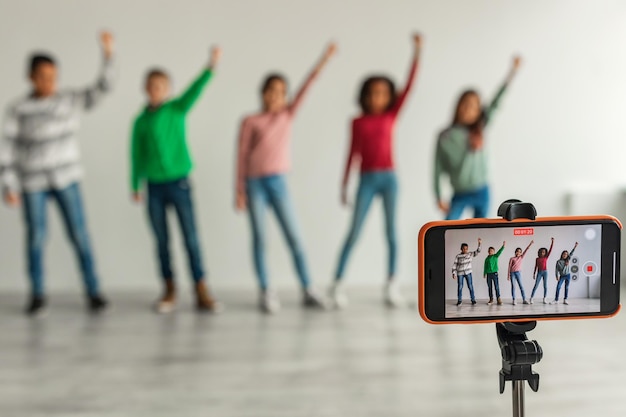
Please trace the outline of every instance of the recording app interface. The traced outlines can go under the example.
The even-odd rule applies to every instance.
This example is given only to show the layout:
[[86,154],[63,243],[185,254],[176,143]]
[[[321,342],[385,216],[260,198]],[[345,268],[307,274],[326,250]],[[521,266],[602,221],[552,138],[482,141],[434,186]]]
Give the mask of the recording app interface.
[[445,232],[445,295],[446,299],[445,318],[452,318],[543,315],[600,312],[601,259],[602,225],[567,225],[563,226],[533,226],[472,229],[450,229]]

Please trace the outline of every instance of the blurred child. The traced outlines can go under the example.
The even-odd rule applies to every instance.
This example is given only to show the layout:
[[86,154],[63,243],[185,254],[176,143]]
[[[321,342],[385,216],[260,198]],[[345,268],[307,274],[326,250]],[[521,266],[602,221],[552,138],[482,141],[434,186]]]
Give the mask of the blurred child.
[[340,284],[343,278],[348,258],[358,237],[372,201],[377,195],[382,197],[385,213],[385,220],[388,255],[387,277],[384,293],[384,302],[388,307],[399,307],[403,302],[396,284],[396,207],[398,186],[393,155],[394,132],[397,118],[407,98],[415,79],[422,42],[420,35],[413,35],[413,54],[408,79],[403,90],[397,94],[394,83],[386,76],[372,76],[365,80],[361,88],[359,99],[362,114],[352,121],[352,138],[343,178],[341,192],[341,200],[344,205],[348,205],[347,188],[351,169],[355,159],[359,161],[361,174],[350,229],[342,248],[335,275],[329,294],[335,307],[340,308],[347,304],[347,298],[340,289]]
[[565,284],[564,297],[563,304],[568,304],[568,295],[570,280],[570,268],[569,264],[574,252],[578,245],[578,242],[576,242],[573,248],[570,252],[566,251],[563,251],[560,258],[556,264],[556,278],[558,282],[554,301],[551,302],[551,304],[558,304],[560,290],[563,284]]
[[162,297],[156,303],[156,311],[160,313],[168,313],[174,310],[177,296],[174,273],[172,268],[167,219],[167,211],[171,206],[175,209],[182,231],[190,269],[195,288],[196,307],[199,312],[216,312],[221,305],[213,298],[206,286],[200,244],[195,217],[191,183],[189,177],[193,165],[186,138],[186,117],[211,79],[221,56],[221,50],[216,47],[211,50],[211,58],[208,64],[186,90],[178,97],[170,98],[171,83],[169,77],[165,71],[158,69],[148,70],[145,81],[145,87],[148,103],[134,121],[131,145],[131,184],[134,200],[139,203],[143,200],[141,192],[144,181],[147,187],[147,212],[156,242],[161,277],[164,288]]
[[458,300],[456,305],[459,306],[462,304],[462,297],[463,281],[466,281],[470,293],[470,297],[472,305],[476,304],[473,286],[472,275],[472,258],[477,256],[480,253],[482,240],[478,237],[478,246],[476,250],[472,252],[469,252],[469,247],[467,243],[462,243],[461,248],[461,253],[457,254],[454,261],[452,269],[452,278],[458,281]]
[[269,205],[274,210],[289,246],[303,292],[303,306],[309,308],[324,308],[324,302],[312,289],[303,247],[296,222],[294,210],[287,187],[286,174],[291,165],[289,153],[292,124],[306,94],[316,78],[336,50],[336,46],[331,44],[291,100],[287,99],[287,79],[279,74],[271,74],[266,77],[261,87],[262,111],[244,118],[241,124],[238,148],[236,184],[236,209],[248,211],[252,230],[254,263],[260,289],[260,310],[266,313],[276,313],[280,308],[280,303],[276,294],[270,289],[265,262],[265,214]]
[[505,247],[505,243],[504,241],[501,247],[496,253],[494,247],[490,247],[488,250],[488,255],[485,260],[484,265],[484,277],[487,281],[489,296],[489,300],[487,305],[492,305],[494,300],[493,297],[493,288],[494,286],[498,305],[502,305],[499,286],[498,269],[499,271],[498,262],[499,256],[501,255]]
[[[492,101],[486,108],[482,108],[479,94],[474,90],[467,90],[462,93],[457,102],[452,125],[441,132],[437,140],[434,170],[434,191],[440,210],[445,213],[448,220],[460,218],[465,208],[469,207],[473,209],[475,218],[482,218],[487,217],[489,206],[489,181],[487,156],[484,146],[484,129],[492,119],[493,114],[506,90],[520,67],[521,61],[520,57],[515,57],[508,75]],[[440,180],[442,174],[446,174],[450,180],[454,193],[450,204],[445,202],[441,193]]]
[[535,283],[532,291],[530,300],[530,304],[533,304],[533,299],[536,291],[541,281],[543,280],[543,286],[544,292],[543,299],[543,303],[547,305],[547,281],[548,279],[547,262],[553,248],[554,238],[551,238],[551,242],[549,250],[545,248],[540,248],[538,252],[538,258],[537,256],[533,275],[533,279],[535,279]]
[[27,234],[28,273],[31,285],[31,296],[25,312],[33,316],[42,313],[46,306],[43,255],[47,231],[47,201],[52,198],[59,206],[64,224],[78,261],[86,291],[89,311],[99,312],[107,308],[107,302],[100,292],[93,254],[86,222],[80,183],[82,172],[77,135],[82,112],[93,108],[111,88],[113,79],[113,36],[108,32],[104,32],[99,36],[103,54],[100,75],[95,83],[85,88],[58,90],[58,68],[54,58],[45,54],[34,54],[30,60],[29,74],[32,90],[27,96],[18,100],[9,107],[4,125],[4,138],[0,146],[0,173],[3,189],[4,200],[10,207],[22,204]]
[[508,269],[508,277],[507,279],[511,281],[512,301],[512,305],[516,305],[515,286],[515,282],[519,286],[523,301],[523,304],[529,304],[526,299],[521,277],[521,272],[522,262],[526,253],[533,244],[534,240],[529,243],[526,249],[522,252],[521,248],[516,248],[514,257],[510,258]]

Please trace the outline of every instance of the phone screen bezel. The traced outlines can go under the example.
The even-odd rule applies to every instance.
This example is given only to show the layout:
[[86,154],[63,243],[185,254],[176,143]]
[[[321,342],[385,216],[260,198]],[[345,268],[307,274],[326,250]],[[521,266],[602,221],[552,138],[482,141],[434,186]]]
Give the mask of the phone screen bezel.
[[[584,218],[539,218],[535,221],[525,220],[516,220],[512,222],[498,220],[439,222],[427,226],[420,234],[420,249],[419,276],[420,286],[419,297],[420,313],[425,320],[434,323],[464,323],[483,322],[488,323],[512,321],[547,320],[604,317],[609,317],[619,312],[620,269],[620,248],[621,226],[617,220],[609,216]],[[579,225],[593,225],[602,225],[601,292],[601,303],[600,312],[539,315],[518,315],[491,317],[486,316],[459,318],[445,318],[445,283],[449,275],[445,269],[445,231],[451,229],[525,227]],[[436,277],[445,277],[437,280]]]

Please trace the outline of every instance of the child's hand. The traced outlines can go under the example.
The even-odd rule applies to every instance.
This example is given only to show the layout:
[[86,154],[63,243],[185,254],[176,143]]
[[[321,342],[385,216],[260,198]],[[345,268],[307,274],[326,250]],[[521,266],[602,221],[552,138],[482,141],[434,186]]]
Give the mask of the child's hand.
[[342,187],[341,192],[341,204],[346,207],[347,207],[350,205],[348,197],[347,187]]
[[480,245],[482,243],[482,239],[480,238],[478,238],[478,244]]
[[243,211],[247,209],[247,198],[245,194],[243,193],[238,193],[236,199],[235,207],[237,211]]
[[337,48],[338,50],[337,44],[336,42],[332,42],[330,43],[329,43],[324,53],[324,57],[327,61],[329,59],[337,53]]
[[513,59],[512,69],[515,71],[516,71],[520,68],[522,61],[521,57],[519,55],[515,55]]
[[531,240],[530,245],[529,246],[533,244],[534,244],[534,240]]
[[485,274],[483,278],[486,279],[487,277]]
[[577,241],[575,244],[575,247],[577,247],[579,243]]
[[132,196],[132,200],[136,203],[142,203],[143,201],[143,197],[140,192],[133,192]]
[[449,204],[441,200],[439,201],[438,202],[438,207],[443,213],[447,215],[449,211]]
[[419,52],[422,46],[423,39],[421,34],[419,33],[414,33],[413,36],[413,41],[415,49],[415,50]]
[[114,45],[114,38],[111,32],[107,31],[102,31],[100,34],[100,43],[102,47],[104,54],[107,59],[113,55]]
[[222,50],[219,46],[215,46],[211,48],[210,57],[209,67],[211,68],[215,68],[221,59],[222,54]]
[[4,193],[4,200],[6,205],[10,207],[16,207],[20,205],[21,201],[19,194],[15,192],[9,191],[8,191]]
[[452,276],[453,280],[456,280],[456,276],[454,273]]
[[503,241],[503,245],[502,246],[504,247],[506,243],[506,241]]
[[551,242],[555,241],[554,240],[553,236],[551,239]]

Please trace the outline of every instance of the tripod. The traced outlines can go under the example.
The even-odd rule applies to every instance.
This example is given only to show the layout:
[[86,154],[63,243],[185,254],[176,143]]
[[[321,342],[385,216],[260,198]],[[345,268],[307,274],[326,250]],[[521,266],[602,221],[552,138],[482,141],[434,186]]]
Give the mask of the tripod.
[[[506,381],[512,381],[513,417],[523,417],[525,413],[525,382],[527,381],[533,391],[537,392],[539,388],[539,375],[532,371],[532,365],[537,363],[543,358],[543,352],[537,341],[527,339],[526,333],[536,328],[537,321],[528,321],[530,322],[516,323],[508,322],[496,324],[496,330],[502,358],[502,368],[499,374],[499,384],[500,394],[504,392]],[[526,219],[535,220],[537,212],[534,206],[529,203],[524,203],[518,200],[508,200],[501,204],[498,210],[498,215],[510,221],[517,219]]]

